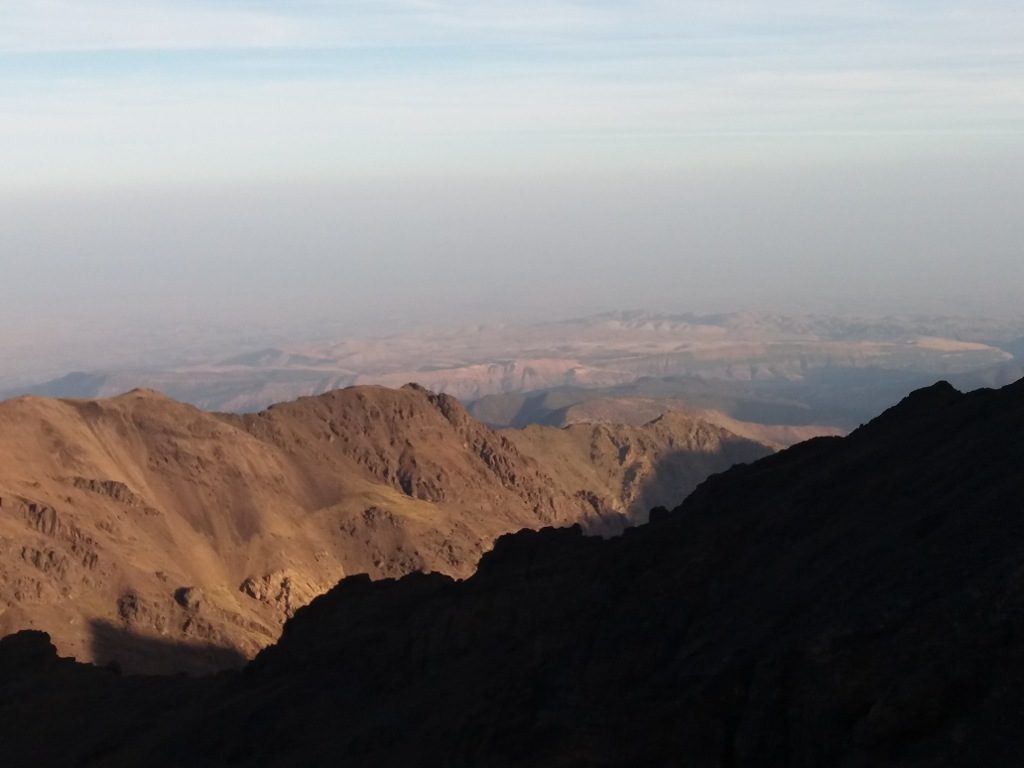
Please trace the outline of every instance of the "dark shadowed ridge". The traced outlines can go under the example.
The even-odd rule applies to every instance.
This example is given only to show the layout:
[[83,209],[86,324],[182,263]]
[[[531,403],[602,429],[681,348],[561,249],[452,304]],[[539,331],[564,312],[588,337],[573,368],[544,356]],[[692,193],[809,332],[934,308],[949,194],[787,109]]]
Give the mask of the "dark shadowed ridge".
[[195,642],[189,643],[144,635],[102,619],[89,621],[93,658],[101,665],[110,665],[118,669],[123,668],[139,670],[173,670],[191,674],[241,668],[246,662],[246,658],[235,649],[211,643]]
[[674,511],[653,514],[651,523],[610,540],[583,537],[577,528],[503,536],[470,580],[416,574],[397,580],[347,579],[290,619],[281,639],[242,671],[198,680],[123,677],[56,657],[44,634],[22,633],[0,643],[0,742],[8,759],[107,765],[777,766],[1014,765],[1024,746],[1024,381],[1006,388],[961,394],[944,382],[917,392],[846,438],[821,438],[710,478]]

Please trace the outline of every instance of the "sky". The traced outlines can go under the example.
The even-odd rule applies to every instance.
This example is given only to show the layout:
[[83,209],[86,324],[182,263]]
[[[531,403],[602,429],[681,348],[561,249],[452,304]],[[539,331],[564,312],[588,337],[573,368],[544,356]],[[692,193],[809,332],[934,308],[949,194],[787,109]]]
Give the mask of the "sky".
[[3,0],[0,6],[1,147],[5,184],[18,188],[81,188],[138,183],[332,179],[463,173],[654,170],[699,164],[758,162],[766,152],[840,162],[887,151],[950,151],[967,143],[997,154],[1021,143],[1024,13],[1015,2],[924,0],[877,2],[688,0],[488,1],[368,0],[364,2],[192,0]]
[[25,367],[23,348],[58,356],[85,337],[109,347],[150,336],[136,329],[175,328],[179,344],[195,344],[206,333],[307,333],[319,326],[362,329],[410,323],[651,306],[668,309],[736,305],[981,307],[1015,302],[1024,283],[1024,233],[1017,210],[1024,183],[1024,13],[1017,2],[918,0],[900,2],[619,0],[580,1],[401,0],[254,2],[246,0],[0,0],[0,365]]

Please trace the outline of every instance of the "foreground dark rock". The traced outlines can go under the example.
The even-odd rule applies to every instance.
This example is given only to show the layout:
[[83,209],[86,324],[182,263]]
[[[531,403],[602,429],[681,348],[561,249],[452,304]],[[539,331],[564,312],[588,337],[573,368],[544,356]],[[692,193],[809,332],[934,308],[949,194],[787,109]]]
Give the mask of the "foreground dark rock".
[[1002,390],[960,394],[944,383],[920,391],[847,438],[820,438],[707,480],[681,507],[611,541],[583,537],[576,528],[505,536],[468,581],[419,574],[381,583],[352,577],[293,616],[278,642],[242,671],[204,679],[131,677],[58,659],[43,634],[21,633],[0,643],[0,745],[6,764],[189,765],[742,766],[1015,765],[1024,749],[1024,387],[1024,381]]

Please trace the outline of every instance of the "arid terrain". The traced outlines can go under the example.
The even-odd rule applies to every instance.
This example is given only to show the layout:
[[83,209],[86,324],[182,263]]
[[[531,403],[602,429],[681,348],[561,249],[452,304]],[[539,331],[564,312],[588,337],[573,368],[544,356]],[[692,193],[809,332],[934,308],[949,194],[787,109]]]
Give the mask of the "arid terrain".
[[146,389],[107,399],[60,400],[30,396],[0,403],[0,635],[31,627],[48,631],[62,654],[100,663],[115,661],[126,671],[205,670],[235,665],[277,639],[283,620],[346,575],[366,573],[376,580],[422,570],[466,578],[497,536],[524,528],[581,524],[593,534],[617,533],[626,525],[644,521],[651,506],[676,504],[709,475],[764,456],[775,447],[740,436],[702,418],[674,412],[637,425],[592,424],[494,431],[471,418],[455,398],[410,385],[400,388],[356,387],[276,405],[256,415],[211,414]]
[[91,368],[52,379],[7,386],[7,396],[24,392],[61,397],[108,397],[136,387],[153,388],[203,409],[240,412],[260,410],[272,403],[352,385],[373,384],[395,387],[414,380],[434,391],[450,394],[468,404],[490,396],[570,390],[602,391],[604,396],[682,399],[691,406],[719,410],[742,421],[803,426],[829,423],[850,430],[898,400],[906,391],[944,377],[965,388],[1009,383],[1020,374],[1024,321],[930,316],[844,317],[742,313],[708,315],[617,312],[557,322],[526,323],[412,331],[378,338],[355,337],[334,341],[300,342],[250,351],[251,342],[237,344],[238,353],[218,358],[202,356],[187,363],[125,365],[123,349],[116,365]]
[[133,677],[60,659],[44,633],[25,632],[0,640],[0,737],[8,760],[87,765],[358,765],[646,766],[837,765],[845,767],[1015,765],[1024,746],[1020,724],[1024,674],[1021,500],[1024,490],[1024,382],[1003,389],[960,393],[944,382],[916,392],[847,437],[821,437],[709,479],[680,506],[610,540],[583,536],[577,527],[503,536],[469,580],[414,573],[394,582],[349,578],[290,618],[279,641],[243,670],[199,679]]
[[921,2],[468,0],[0,0],[0,768],[1016,768],[1024,763],[1024,0]]
[[818,436],[842,434],[846,431],[836,426],[808,424],[771,424],[740,420],[719,409],[691,407],[691,401],[675,397],[639,397],[624,395],[608,395],[605,390],[590,390],[574,388],[560,388],[539,393],[499,395],[484,398],[469,405],[470,414],[493,427],[521,429],[534,425],[563,428],[586,424],[613,424],[631,426],[642,426],[663,417],[696,419],[709,422],[738,435],[778,449]]

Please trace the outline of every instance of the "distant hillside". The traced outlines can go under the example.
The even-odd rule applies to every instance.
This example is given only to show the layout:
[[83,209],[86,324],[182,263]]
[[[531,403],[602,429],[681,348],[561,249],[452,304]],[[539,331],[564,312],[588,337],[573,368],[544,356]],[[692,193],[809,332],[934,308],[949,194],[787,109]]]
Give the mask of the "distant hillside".
[[523,532],[501,538],[470,580],[415,574],[393,582],[350,578],[294,615],[281,638],[242,672],[197,680],[132,678],[58,659],[42,634],[25,633],[0,641],[0,736],[6,760],[86,765],[283,765],[708,766],[1008,766],[1018,764],[1024,745],[1024,523],[1024,381],[1002,390],[961,394],[945,383],[920,390],[846,438],[820,438],[711,478],[676,509],[614,539],[584,538],[578,529]]
[[[496,433],[472,419],[455,399],[411,385],[398,390],[363,386],[276,405],[261,413],[242,416],[207,413],[144,389],[106,400],[59,400],[31,397],[0,403],[0,635],[31,626],[49,631],[62,652],[83,660],[118,661],[125,670],[211,669],[235,663],[276,639],[282,622],[300,606],[350,573],[393,578],[419,569],[467,577],[498,535],[523,528],[580,523],[595,533],[618,531],[627,522],[644,519],[651,503],[677,503],[710,473],[765,455],[770,449],[695,419],[675,420],[668,428],[608,429],[588,444],[562,440],[558,429],[519,440],[514,433]],[[136,635],[184,645],[174,653],[134,643]]]
[[584,489],[596,499],[617,499],[622,506],[617,508],[632,522],[646,522],[650,508],[664,504],[663,500],[684,496],[709,476],[721,470],[723,454],[739,462],[752,461],[767,454],[763,444],[758,442],[742,443],[736,436],[709,422],[683,413],[669,411],[644,424],[635,426],[604,423],[576,423],[559,429],[537,426],[499,432],[524,454],[535,458],[558,483],[567,487]]
[[[674,397],[659,397],[603,396],[606,390],[584,390],[565,388],[531,394],[492,396],[471,404],[468,409],[474,416],[491,425],[525,427],[534,424],[563,427],[580,424],[641,426],[664,417],[687,418],[713,424],[735,434],[778,449],[819,436],[844,434],[838,426],[812,425],[765,424],[754,421],[742,421],[718,409],[693,407],[690,401]],[[700,396],[692,398],[701,403]]]
[[[897,400],[903,393],[941,377],[949,379],[1009,363],[1024,333],[1024,319],[998,320],[928,316],[849,317],[801,314],[727,313],[711,315],[614,312],[555,322],[412,331],[383,338],[349,338],[279,347],[240,347],[238,353],[176,364],[153,362],[135,367],[97,363],[95,369],[7,392],[7,396],[26,393],[63,397],[109,397],[136,387],[152,388],[206,410],[255,412],[273,403],[353,385],[377,384],[396,388],[411,380],[469,403],[489,396],[572,390],[604,390],[606,396],[671,397],[686,399],[692,407],[715,408],[743,421],[793,426],[830,425],[851,429]],[[525,424],[480,414],[481,419],[507,427]]]

